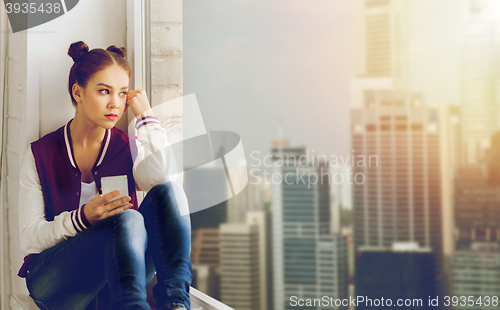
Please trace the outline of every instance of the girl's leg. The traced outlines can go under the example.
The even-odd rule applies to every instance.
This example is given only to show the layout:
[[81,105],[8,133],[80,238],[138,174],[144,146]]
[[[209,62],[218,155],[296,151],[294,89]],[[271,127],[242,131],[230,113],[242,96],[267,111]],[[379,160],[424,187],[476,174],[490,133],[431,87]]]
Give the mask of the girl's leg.
[[26,279],[28,289],[33,299],[37,300],[40,308],[72,310],[84,309],[104,286],[107,282],[111,291],[112,309],[151,309],[146,301],[146,283],[145,252],[147,245],[147,236],[142,215],[134,210],[126,210],[101,221],[76,235],[39,254],[30,265]]
[[[111,304],[110,297],[110,291],[109,286],[107,283],[99,292],[92,302],[84,309],[87,310],[109,310],[110,304]],[[148,287],[152,280],[155,274],[155,268],[154,263],[150,254],[146,251],[146,287]],[[148,295],[147,301],[150,306],[152,304],[152,300],[150,300]]]
[[187,310],[191,308],[189,289],[192,278],[192,267],[190,259],[191,245],[191,226],[186,195],[180,183],[169,181],[156,185],[149,191],[141,204],[139,210],[143,215],[148,237],[148,247],[147,251],[152,256],[157,273],[158,284],[153,288],[153,293],[158,302],[156,307],[160,308],[165,305],[169,309],[182,308],[183,304]]

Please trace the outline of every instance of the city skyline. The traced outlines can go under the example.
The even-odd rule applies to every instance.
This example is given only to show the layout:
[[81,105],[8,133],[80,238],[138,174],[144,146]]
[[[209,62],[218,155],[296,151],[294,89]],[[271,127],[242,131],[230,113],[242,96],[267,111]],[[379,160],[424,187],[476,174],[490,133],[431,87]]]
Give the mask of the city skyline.
[[[325,11],[308,7],[292,21],[289,16],[271,21],[277,4],[269,3],[265,13],[256,10],[258,5],[247,2],[246,6],[256,19],[232,20],[237,27],[228,32],[219,28],[214,43],[234,39],[224,52],[228,63],[236,64],[237,72],[225,67],[217,55],[207,63],[219,65],[208,83],[214,89],[203,94],[207,98],[220,86],[217,103],[210,102],[206,126],[211,129],[229,129],[240,133],[245,142],[247,159],[255,160],[253,153],[276,160],[279,154],[300,155],[315,150],[315,155],[351,156],[376,154],[377,167],[352,166],[352,174],[361,173],[366,177],[366,182],[348,187],[331,185],[288,183],[284,176],[311,172],[320,175],[321,162],[314,167],[298,167],[286,161],[279,166],[269,165],[270,172],[282,176],[281,182],[266,183],[272,190],[272,200],[249,203],[249,199],[264,197],[262,187],[260,196],[251,191],[229,202],[233,219],[241,222],[247,208],[268,208],[272,210],[272,263],[274,310],[286,309],[288,297],[318,298],[320,294],[334,294],[340,298],[344,294],[339,274],[322,283],[317,274],[322,264],[340,260],[353,265],[347,249],[347,235],[356,254],[368,253],[363,261],[365,275],[377,278],[384,274],[382,266],[375,271],[369,257],[388,257],[404,272],[409,271],[421,283],[391,296],[410,294],[444,296],[469,283],[455,282],[460,267],[455,263],[462,253],[455,251],[454,221],[458,208],[453,180],[455,168],[470,157],[470,145],[480,141],[482,147],[487,149],[491,131],[471,132],[467,124],[484,122],[473,114],[474,105],[465,101],[467,93],[474,94],[482,83],[466,83],[484,73],[485,66],[493,65],[493,57],[475,63],[474,53],[481,55],[495,54],[496,46],[490,46],[488,40],[496,38],[484,33],[482,44],[475,45],[461,38],[467,35],[468,14],[488,0],[464,0],[452,8],[448,0],[440,1],[433,12],[426,10],[432,1],[398,0],[359,0],[346,5],[321,2]],[[310,31],[325,26],[325,19],[333,6],[344,12],[350,24],[342,30],[351,32],[349,55],[344,57],[343,69],[320,81],[310,73],[322,63],[325,70],[333,70],[332,62],[326,63],[325,49],[317,49],[317,60],[310,62],[315,45],[300,44],[274,64],[275,50],[263,58],[265,51],[256,51],[251,44],[271,44],[270,38],[276,39],[274,47],[281,47],[281,39],[274,31],[278,29],[289,35],[305,24],[312,23],[296,35],[298,41]],[[341,228],[339,208],[347,189],[352,191],[354,247],[351,231]],[[342,93],[344,103],[322,101],[315,90],[325,91],[325,80],[339,78],[327,89]],[[376,294],[395,285],[404,285],[408,279],[394,277],[395,283],[383,282]],[[412,260],[432,261],[433,270],[411,265]],[[306,7],[292,0],[284,15]],[[240,103],[234,95],[243,86],[250,91]],[[257,58],[251,71],[245,67],[245,56]],[[270,34],[257,36],[254,28],[265,27],[270,26]],[[497,114],[484,103],[484,116],[493,117]],[[309,101],[304,101],[303,85],[313,85],[309,90]],[[219,17],[240,7],[228,6],[221,9]],[[307,60],[291,61],[291,55],[308,55]],[[320,198],[326,191],[336,193],[327,195],[335,204]],[[289,69],[282,79],[275,79],[284,67]],[[271,72],[268,77],[255,77],[256,72]],[[215,48],[208,38],[200,46]],[[434,285],[427,291],[418,289],[426,283]],[[331,39],[326,39],[322,47],[333,47]],[[464,63],[480,69],[464,71]],[[317,200],[310,198],[310,192],[318,191]],[[265,141],[267,149],[271,141],[271,152],[261,148]],[[354,292],[355,282],[350,282],[349,293]],[[300,84],[293,89],[290,81],[294,79]],[[345,236],[333,234],[333,230],[343,232]],[[489,13],[500,16],[500,9]],[[273,98],[273,91],[284,96]],[[307,19],[316,16],[317,24]],[[242,111],[237,111],[240,104],[246,105]],[[314,40],[322,35],[313,32]],[[329,219],[337,212],[335,222]],[[473,229],[472,235],[483,230]],[[485,236],[492,235],[489,227]],[[265,93],[271,97],[255,96]],[[364,276],[356,274],[355,281]],[[295,76],[301,69],[303,76]],[[466,268],[477,268],[472,263]],[[235,77],[231,82],[226,75]],[[492,75],[483,75],[484,80]]]

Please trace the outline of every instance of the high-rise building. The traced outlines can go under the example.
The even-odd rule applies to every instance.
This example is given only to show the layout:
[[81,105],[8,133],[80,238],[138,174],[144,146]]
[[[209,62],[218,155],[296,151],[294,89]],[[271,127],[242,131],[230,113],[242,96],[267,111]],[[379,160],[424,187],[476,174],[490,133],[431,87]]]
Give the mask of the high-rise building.
[[[435,282],[428,280],[434,278],[434,260],[432,252],[428,249],[419,249],[417,245],[403,244],[394,243],[393,247],[386,249],[368,249],[359,251],[356,258],[356,267],[358,271],[356,275],[356,294],[365,300],[357,305],[356,309],[360,310],[377,309],[433,309],[437,308],[428,304],[429,296],[436,298]],[[410,303],[397,305],[399,299]],[[380,304],[383,296],[384,304]]]
[[192,263],[195,264],[205,265],[215,267],[220,267],[220,235],[219,228],[202,228],[198,230],[198,231],[192,243],[191,258]]
[[436,225],[440,220],[440,178],[438,128],[438,111],[425,107],[422,94],[409,92],[409,30],[410,24],[408,0],[357,0],[357,65],[356,76],[353,81],[351,124],[352,146],[355,156],[366,157],[364,162],[354,166],[353,175],[363,179],[361,185],[353,184],[353,201],[356,250],[361,246],[390,247],[394,241],[417,241],[421,247],[431,247],[431,239],[436,239],[435,244],[441,246],[436,240],[441,240],[440,223]]
[[352,173],[352,167],[345,165],[340,165],[330,168],[331,178],[330,186],[331,194],[331,233],[340,233],[343,227],[351,224],[342,222],[342,219],[344,210],[352,211],[352,181],[347,179]]
[[192,286],[216,299],[220,299],[220,233],[219,228],[201,228],[196,230],[191,242],[191,260],[193,267],[193,281]]
[[425,106],[418,94],[393,91],[366,91],[364,108],[352,109],[351,120],[352,145],[356,163],[353,169],[353,180],[354,239],[356,251],[378,248],[390,248],[394,242],[416,242],[420,248],[429,249],[433,252],[436,278],[427,281],[436,282],[440,291],[445,289],[445,281],[443,271],[443,247],[441,196],[441,178],[438,110]]
[[500,154],[500,131],[491,136],[488,149],[484,150],[482,159],[473,164],[463,164],[455,168],[454,179],[454,214],[456,234],[456,252],[451,255],[452,273],[452,287],[454,296],[468,296],[475,303],[458,303],[453,309],[500,309],[497,296],[496,302],[492,303],[491,297],[500,295],[500,253],[499,249],[500,241],[500,219],[498,215],[500,210],[500,165],[498,161]]
[[[314,166],[305,156],[299,161],[300,155],[305,155],[305,148],[291,147],[287,144],[275,141],[271,152],[276,160],[284,159],[281,166],[273,165],[272,175],[281,175],[283,182],[273,182],[273,203],[272,207],[273,239],[273,270],[274,310],[295,309],[303,308],[291,305],[291,296],[301,299],[320,299],[324,296],[330,296],[334,298],[347,298],[347,246],[345,236],[330,233],[330,201],[329,168],[327,163],[321,162]],[[316,309],[344,309],[335,307],[321,307]]]
[[484,165],[478,164],[458,167],[455,172],[455,225],[458,234],[456,244],[457,249],[467,249],[475,241],[483,241],[500,242],[500,186],[496,185],[492,185],[488,184],[487,167]]
[[269,274],[270,262],[270,250],[268,242],[269,232],[267,211],[252,211],[247,214],[247,223],[229,223],[221,225],[221,300],[225,303],[237,309],[252,309],[265,310],[269,309],[269,296],[271,291]]
[[[460,300],[454,308],[458,310],[466,310],[500,309],[499,294],[500,296],[500,253],[497,243],[473,243],[470,249],[456,251],[452,256],[453,282],[453,296],[467,296],[467,303],[465,304]],[[474,300],[473,304],[468,300]]]
[[420,247],[427,247],[439,250],[441,246],[440,173],[438,124],[438,114],[436,110],[426,107],[418,95],[401,92],[366,92],[366,107],[352,110],[351,119],[352,145],[355,157],[353,195],[356,247],[390,247],[393,242],[417,241]]
[[410,87],[410,35],[411,21],[408,0],[358,0],[356,76],[352,81],[352,109],[351,120],[352,148],[356,157],[366,159],[353,167],[353,176],[363,184],[353,184],[354,237],[355,251],[390,248],[394,242],[416,242],[421,249],[431,250],[435,279],[428,279],[436,283],[438,294],[443,295],[447,293],[451,270],[448,257],[453,250],[453,181],[452,177],[453,165],[464,160],[455,154],[462,154],[461,134],[458,125],[457,108],[430,108],[424,104],[423,95],[412,91]]
[[[265,195],[265,184],[262,182],[249,182],[243,190],[227,201],[227,206],[228,222],[232,223],[245,222],[246,218],[248,212],[262,210],[264,209]],[[230,174],[234,176],[240,174],[248,174],[246,165],[236,166],[228,167]]]
[[461,165],[455,169],[455,207],[454,211],[455,217],[455,227],[457,232],[456,243],[457,250],[468,249],[473,242],[493,242],[500,243],[500,169],[498,161],[500,154],[500,131],[491,138],[491,148],[486,151],[487,156],[478,164]]
[[497,82],[500,78],[500,64],[498,56],[500,52],[500,23],[498,16],[500,9],[497,0],[467,0],[467,15],[463,28],[463,33],[461,53],[461,87],[462,133],[464,156],[467,163],[478,163],[484,155],[485,150],[489,147],[489,138],[492,134],[500,129],[500,95]]
[[193,274],[191,286],[195,287],[198,290],[220,301],[220,268],[208,265],[200,264],[192,264]]
[[365,91],[397,90],[408,91],[409,87],[409,7],[408,0],[357,0],[356,40],[356,76],[352,81],[352,100],[351,105],[355,108],[363,107],[364,95]]
[[357,64],[357,76],[367,78],[392,77],[395,81],[395,88],[406,88],[408,83],[408,67],[409,47],[408,36],[409,26],[408,19],[409,13],[407,0],[358,0],[357,5],[358,5],[357,26],[358,51]]
[[272,287],[271,285],[272,279],[270,270],[272,261],[271,258],[271,254],[272,248],[270,242],[270,219],[268,211],[251,211],[247,213],[247,224],[257,226],[259,239],[259,276],[260,284],[259,282],[260,310],[272,309],[271,301]]
[[221,301],[226,304],[236,309],[249,310],[260,310],[261,308],[260,274],[259,235],[258,225],[238,223],[228,223],[220,225],[221,239]]

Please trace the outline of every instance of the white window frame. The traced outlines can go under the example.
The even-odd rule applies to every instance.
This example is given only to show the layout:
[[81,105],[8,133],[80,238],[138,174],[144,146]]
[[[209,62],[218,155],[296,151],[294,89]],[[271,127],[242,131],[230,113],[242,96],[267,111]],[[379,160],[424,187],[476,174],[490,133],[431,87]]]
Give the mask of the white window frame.
[[127,58],[131,66],[132,74],[130,82],[130,86],[134,89],[142,89],[145,84],[145,76],[146,78],[144,55],[146,55],[144,40],[145,36],[145,23],[146,19],[144,14],[145,10],[145,1],[139,0],[127,0]]
[[[127,0],[127,60],[129,61],[132,71],[130,82],[131,89],[143,89],[146,84],[147,88],[147,60],[144,58],[148,56],[147,49],[148,44],[144,44],[147,37],[148,30],[146,32],[148,20],[146,17],[147,0]],[[132,111],[129,109],[127,113],[127,120],[126,124],[129,124],[135,117]],[[142,191],[137,191],[137,196],[139,205],[145,197],[146,193]]]

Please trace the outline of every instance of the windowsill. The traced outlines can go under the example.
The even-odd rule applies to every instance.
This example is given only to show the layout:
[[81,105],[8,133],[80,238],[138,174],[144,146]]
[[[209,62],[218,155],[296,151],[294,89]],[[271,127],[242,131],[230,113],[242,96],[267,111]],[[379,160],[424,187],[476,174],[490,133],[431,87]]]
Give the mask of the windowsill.
[[[211,297],[207,295],[192,287],[190,287],[191,305],[191,310],[234,310],[234,309]],[[12,295],[10,301],[10,303],[13,310],[38,310],[38,307],[34,303],[29,297],[28,295]]]
[[234,310],[234,309],[211,297],[192,287],[190,287],[191,305],[191,310]]

